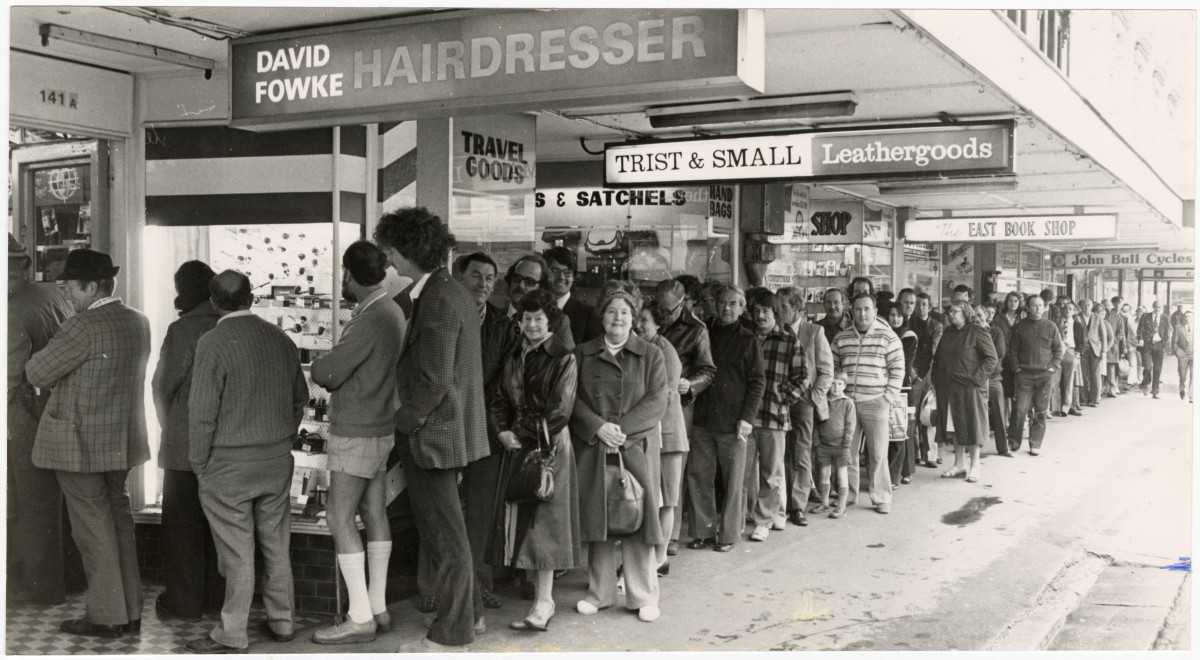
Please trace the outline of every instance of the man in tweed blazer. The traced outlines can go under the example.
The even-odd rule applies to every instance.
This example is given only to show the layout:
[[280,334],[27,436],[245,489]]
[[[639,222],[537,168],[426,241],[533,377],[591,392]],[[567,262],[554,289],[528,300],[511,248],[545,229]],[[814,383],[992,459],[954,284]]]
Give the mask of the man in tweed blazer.
[[445,264],[455,239],[440,219],[422,208],[408,208],[382,216],[373,236],[399,274],[415,280],[407,294],[413,305],[404,350],[396,372],[401,406],[395,417],[397,451],[403,464],[418,530],[437,567],[437,613],[426,638],[402,652],[426,650],[447,651],[446,646],[462,646],[473,642],[476,633],[485,630],[479,584],[473,577],[471,552],[457,489],[457,473],[469,463],[489,454],[483,387],[478,307],[466,289],[448,275]]
[[66,501],[75,539],[82,556],[88,586],[85,617],[63,621],[59,629],[70,634],[116,637],[126,632],[140,632],[142,597],[132,518],[126,481],[130,469],[149,460],[149,450],[144,410],[145,373],[150,351],[150,332],[148,319],[113,296],[117,271],[109,255],[85,249],[70,252],[60,276],[77,314],[66,320],[45,348],[31,356],[25,371],[33,387],[53,388],[34,442],[33,461],[36,466],[55,471]]

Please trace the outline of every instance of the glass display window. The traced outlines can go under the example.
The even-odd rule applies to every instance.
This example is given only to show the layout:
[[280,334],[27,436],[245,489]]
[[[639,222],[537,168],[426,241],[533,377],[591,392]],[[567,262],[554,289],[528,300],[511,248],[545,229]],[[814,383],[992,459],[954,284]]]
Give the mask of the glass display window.
[[1020,245],[1020,277],[1024,279],[1039,280],[1043,278],[1043,269],[1042,265],[1043,257],[1043,251],[1026,245]]

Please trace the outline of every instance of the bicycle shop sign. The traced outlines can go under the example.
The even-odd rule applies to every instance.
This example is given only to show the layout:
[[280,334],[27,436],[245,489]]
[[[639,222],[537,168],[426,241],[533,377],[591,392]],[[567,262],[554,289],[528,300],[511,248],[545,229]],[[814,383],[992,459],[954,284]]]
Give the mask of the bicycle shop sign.
[[528,110],[621,102],[671,102],[759,93],[764,89],[765,43],[762,9],[603,9],[542,11],[511,10],[446,12],[237,39],[229,46],[231,126],[243,128],[283,129]]
[[605,149],[605,183],[611,187],[669,183],[693,183],[711,181],[746,182],[767,180],[929,178],[947,175],[1011,174],[1013,170],[1013,122],[935,126],[896,127],[865,130],[815,132],[610,144]]
[[1059,253],[1052,255],[1052,266],[1058,268],[1103,268],[1148,267],[1154,268],[1171,267],[1191,267],[1195,264],[1193,253],[1154,251],[1113,251],[1111,252]]

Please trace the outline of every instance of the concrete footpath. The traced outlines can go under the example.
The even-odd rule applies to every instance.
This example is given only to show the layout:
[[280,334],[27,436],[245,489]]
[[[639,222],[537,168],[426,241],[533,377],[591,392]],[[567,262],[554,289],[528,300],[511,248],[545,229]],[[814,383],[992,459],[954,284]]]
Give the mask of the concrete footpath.
[[[1081,418],[1053,418],[1040,456],[996,457],[987,446],[980,482],[939,478],[948,467],[919,468],[913,482],[895,490],[892,515],[880,515],[861,503],[840,520],[811,516],[811,526],[775,532],[763,543],[741,541],[730,554],[682,549],[661,584],[661,619],[648,625],[621,608],[581,617],[573,605],[583,594],[587,573],[577,568],[555,584],[557,614],[546,634],[508,631],[508,622],[521,618],[530,606],[511,588],[498,589],[503,609],[486,611],[488,629],[471,647],[471,652],[859,650],[920,651],[974,650],[982,651],[1190,649],[1190,573],[1160,569],[1191,556],[1192,407],[1177,397],[1173,357],[1163,367],[1170,376],[1158,401],[1134,391],[1086,410]],[[312,645],[311,630],[300,630],[292,643],[255,645],[250,653],[390,652],[424,634],[413,599],[391,605],[395,629],[371,643],[340,647]]]

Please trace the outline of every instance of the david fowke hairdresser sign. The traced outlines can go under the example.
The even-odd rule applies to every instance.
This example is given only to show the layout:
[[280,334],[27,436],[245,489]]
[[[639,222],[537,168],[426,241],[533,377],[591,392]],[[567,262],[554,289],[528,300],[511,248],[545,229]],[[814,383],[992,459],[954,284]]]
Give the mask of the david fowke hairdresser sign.
[[236,40],[230,46],[232,125],[238,127],[286,128],[510,111],[586,103],[682,100],[762,93],[764,39],[761,10],[711,9],[597,9],[540,11],[512,10],[450,12]]
[[908,127],[854,131],[818,132],[608,145],[605,151],[606,184],[611,186],[716,181],[792,180],[830,178],[842,179],[934,176],[949,173],[1012,173],[1012,124],[1008,123],[966,124],[953,127]]

